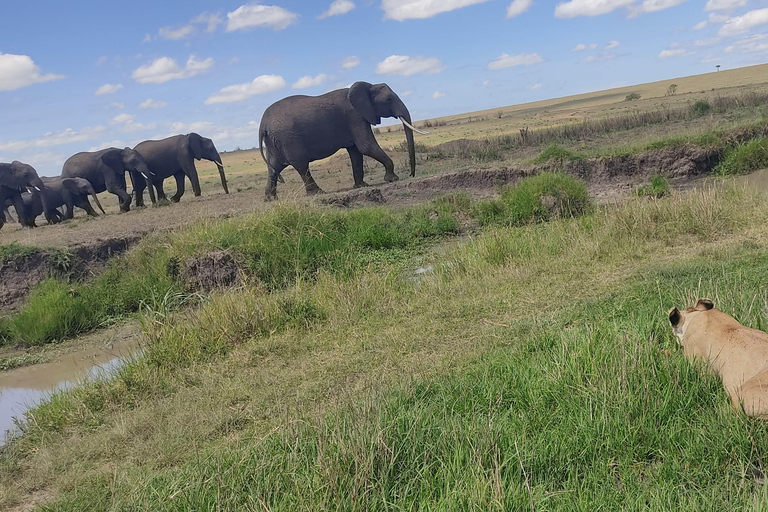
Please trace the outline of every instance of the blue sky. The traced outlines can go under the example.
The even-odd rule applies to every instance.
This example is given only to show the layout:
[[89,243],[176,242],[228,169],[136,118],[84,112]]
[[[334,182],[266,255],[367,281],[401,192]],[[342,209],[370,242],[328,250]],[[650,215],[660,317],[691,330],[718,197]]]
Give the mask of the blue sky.
[[768,9],[766,0],[423,0],[267,0],[260,2],[193,0],[135,0],[125,3],[84,0],[53,1],[7,2],[0,39],[0,161],[21,160],[33,164],[42,175],[59,175],[63,162],[73,153],[111,146],[133,146],[142,140],[195,131],[214,139],[220,150],[255,146],[261,113],[274,101],[292,94],[320,94],[358,81],[386,82],[402,96],[416,120],[712,71],[716,63],[727,69],[765,62],[768,51]]

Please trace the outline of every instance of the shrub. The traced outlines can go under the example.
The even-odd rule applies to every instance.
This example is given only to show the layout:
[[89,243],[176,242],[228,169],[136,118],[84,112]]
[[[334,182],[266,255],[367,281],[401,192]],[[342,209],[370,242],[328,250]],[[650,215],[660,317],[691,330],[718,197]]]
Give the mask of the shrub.
[[639,197],[649,197],[660,198],[668,195],[670,188],[668,180],[660,174],[655,174],[650,176],[650,183],[649,185],[638,188],[636,192]]
[[703,100],[697,100],[691,107],[691,115],[696,117],[704,115],[708,113],[711,109],[711,105],[707,101]]
[[638,93],[630,93],[625,97],[625,101],[633,101],[641,99],[641,95]]
[[483,225],[496,224],[519,226],[530,223],[546,221],[557,217],[575,217],[586,213],[591,206],[585,184],[580,180],[561,173],[546,172],[523,180],[514,186],[503,189],[499,199],[478,204],[475,215]]
[[714,169],[715,173],[721,175],[731,175],[748,173],[759,169],[768,167],[768,139],[764,138],[759,138],[738,146],[727,151],[723,160]]
[[553,143],[543,150],[532,162],[536,164],[543,164],[553,160],[561,162],[571,160],[577,160],[582,158],[581,156]]

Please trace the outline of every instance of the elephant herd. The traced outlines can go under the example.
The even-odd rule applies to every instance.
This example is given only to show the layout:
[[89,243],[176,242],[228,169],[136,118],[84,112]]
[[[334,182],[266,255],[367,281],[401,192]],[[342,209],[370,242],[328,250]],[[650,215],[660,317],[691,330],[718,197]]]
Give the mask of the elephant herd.
[[[178,191],[169,199],[177,203],[184,193],[186,177],[190,179],[195,196],[202,194],[194,161],[204,159],[216,163],[225,193],[229,193],[221,158],[212,140],[191,133],[139,143],[135,148],[110,148],[99,151],[77,153],[65,162],[61,176],[41,179],[32,167],[20,162],[0,163],[0,229],[6,220],[5,208],[13,205],[23,226],[35,227],[35,218],[42,214],[50,224],[72,218],[74,207],[83,208],[88,215],[97,215],[87,197],[92,196],[103,213],[96,194],[107,191],[118,197],[121,211],[129,211],[132,202],[143,207],[143,192],[148,188],[151,201],[166,199],[163,189],[163,180],[174,176]],[[396,118],[403,124],[408,150],[410,175],[414,177],[416,165],[414,131],[424,134],[412,125],[411,115],[404,103],[388,85],[357,82],[349,87],[314,96],[296,95],[279,100],[265,110],[259,129],[259,148],[268,170],[265,200],[277,199],[277,181],[283,181],[280,173],[288,166],[294,167],[301,177],[308,195],[322,192],[310,173],[310,162],[326,158],[343,149],[347,151],[351,161],[355,187],[365,187],[363,159],[368,156],[380,162],[385,168],[385,182],[398,181],[392,160],[378,144],[371,125],[381,124],[382,118]],[[126,172],[132,181],[134,198],[126,191]]]
[[[218,167],[224,191],[229,194],[221,158],[212,140],[193,133],[158,140],[145,141],[132,148],[109,148],[98,151],[76,153],[65,162],[61,175],[53,178],[40,178],[34,168],[22,162],[0,163],[0,229],[7,220],[7,207],[14,206],[21,226],[34,227],[36,218],[42,214],[50,225],[73,217],[75,206],[85,210],[88,215],[97,216],[87,197],[92,196],[99,209],[104,212],[96,194],[107,191],[118,197],[121,211],[128,212],[134,199],[136,206],[143,206],[143,191],[148,188],[151,201],[155,203],[157,199],[167,199],[163,190],[163,181],[173,175],[177,184],[177,192],[169,199],[177,203],[185,192],[185,177],[190,179],[195,196],[201,195],[200,184],[194,161],[203,159],[215,162]],[[134,198],[127,192],[126,172],[133,183]]]

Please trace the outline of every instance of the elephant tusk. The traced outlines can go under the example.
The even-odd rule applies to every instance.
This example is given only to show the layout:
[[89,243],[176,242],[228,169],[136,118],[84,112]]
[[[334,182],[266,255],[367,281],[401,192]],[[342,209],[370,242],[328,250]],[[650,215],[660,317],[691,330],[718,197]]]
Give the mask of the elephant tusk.
[[214,161],[215,164],[220,167],[224,167],[222,162],[218,161]]
[[429,132],[422,131],[416,128],[407,121],[403,117],[399,117],[399,120],[406,126],[412,130],[420,134],[424,135],[428,135],[431,133]]

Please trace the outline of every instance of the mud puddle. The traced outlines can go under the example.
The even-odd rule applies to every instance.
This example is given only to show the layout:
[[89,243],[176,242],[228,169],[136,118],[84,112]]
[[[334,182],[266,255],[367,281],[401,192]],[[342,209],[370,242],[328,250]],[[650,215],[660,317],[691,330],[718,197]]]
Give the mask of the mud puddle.
[[61,355],[56,361],[21,368],[0,374],[0,446],[4,445],[12,436],[20,434],[15,420],[22,420],[27,411],[49,398],[57,391],[73,388],[86,381],[111,376],[129,360],[141,353],[140,335],[119,340],[107,346],[91,347]]

